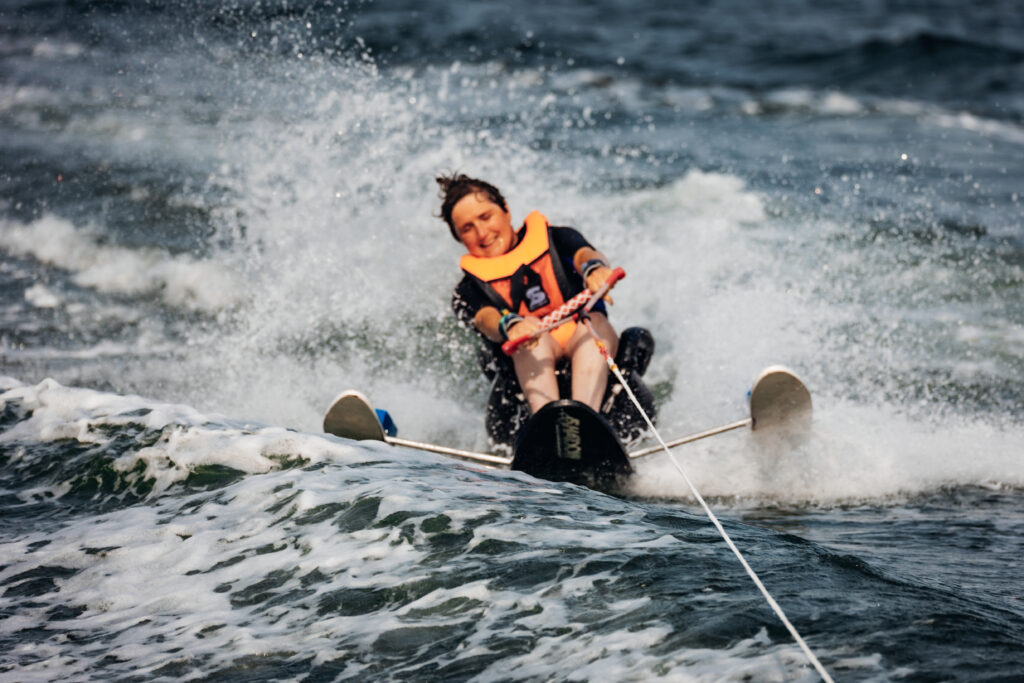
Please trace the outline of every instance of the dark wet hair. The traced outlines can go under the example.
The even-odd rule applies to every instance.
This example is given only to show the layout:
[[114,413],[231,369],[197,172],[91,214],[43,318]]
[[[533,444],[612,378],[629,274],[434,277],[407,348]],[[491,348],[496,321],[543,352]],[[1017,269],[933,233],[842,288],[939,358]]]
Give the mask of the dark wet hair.
[[470,194],[481,194],[507,212],[507,203],[499,190],[488,182],[470,177],[464,174],[454,172],[449,175],[442,175],[435,178],[440,188],[439,196],[442,200],[441,217],[448,225],[454,240],[460,241],[453,224],[452,213],[453,208],[461,199]]

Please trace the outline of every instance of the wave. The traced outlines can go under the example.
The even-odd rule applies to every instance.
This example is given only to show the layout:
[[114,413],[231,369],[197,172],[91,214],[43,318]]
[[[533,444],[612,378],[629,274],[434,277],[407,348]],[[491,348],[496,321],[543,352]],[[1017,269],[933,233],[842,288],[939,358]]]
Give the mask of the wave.
[[980,66],[1016,65],[1024,61],[1024,52],[1017,43],[1002,44],[989,35],[987,40],[954,33],[943,33],[927,30],[906,32],[895,31],[891,36],[867,36],[842,48],[826,51],[795,51],[794,60],[814,62],[821,66],[838,68],[832,73],[839,77],[844,75],[843,64],[861,65],[864,71],[875,70],[880,77],[892,72],[916,69],[926,62],[928,69],[943,71],[950,67],[965,69],[975,69]]
[[95,511],[131,505],[181,486],[185,491],[224,487],[243,475],[310,464],[323,459],[333,450],[330,443],[315,441],[304,445],[295,433],[280,427],[250,425],[201,414],[187,406],[157,403],[140,398],[65,387],[50,379],[30,387],[7,377],[0,398],[0,451],[4,488],[21,502],[10,506],[8,512],[22,518],[29,510],[51,508],[59,501]]
[[[676,507],[618,499],[570,485],[552,483],[401,449],[255,425],[244,426],[182,406],[43,383],[32,387],[0,378],[0,452],[5,453],[2,542],[7,561],[0,569],[0,671],[18,670],[19,680],[141,676],[217,675],[242,671],[249,680],[301,675],[348,679],[382,676],[557,678],[570,671],[630,680],[789,680],[808,675],[805,660],[768,612],[706,519]],[[854,676],[925,675],[967,668],[948,638],[971,618],[971,652],[985,652],[993,671],[1012,670],[1023,617],[1011,608],[904,560],[885,564],[882,543],[856,544],[856,533],[877,533],[904,559],[914,534],[892,535],[892,524],[918,523],[926,533],[948,535],[949,514],[973,515],[973,497],[956,506],[925,504],[915,513],[858,524],[856,510],[825,517],[824,524],[851,526],[851,539],[833,546],[735,521],[724,522],[739,547],[756,550],[757,568],[830,669]],[[42,499],[46,486],[19,478],[21,463],[75,457],[78,447],[103,450],[112,461],[154,481],[149,492],[134,491],[142,505],[68,506],[67,480],[47,490],[75,514],[56,516],[39,506],[27,517],[10,498]],[[187,485],[187,477],[215,464],[233,472],[209,485]],[[846,459],[842,476],[867,476],[876,464]],[[778,509],[779,525],[809,523],[794,508]],[[741,468],[733,461],[727,478],[737,482]],[[893,610],[864,609],[883,599]],[[806,467],[812,452],[797,452]],[[924,458],[908,466],[934,467]]]
[[[132,296],[156,296],[166,305],[207,312],[211,312],[230,307],[242,301],[244,296],[243,280],[220,264],[196,259],[186,255],[173,255],[160,248],[140,248],[134,249],[106,244],[99,236],[77,228],[69,221],[53,216],[47,216],[27,224],[0,220],[0,247],[13,255],[31,257],[42,263],[69,271],[77,285],[102,292]],[[52,307],[57,303],[38,290],[28,297],[38,305],[42,301]]]
[[[7,377],[0,399],[0,439],[5,486],[26,504],[65,498],[93,509],[130,505],[173,490],[188,491],[224,487],[241,477],[282,469],[315,467],[330,462],[370,462],[380,457],[376,448],[289,429],[204,414],[186,406],[68,387],[49,379],[30,387]],[[807,434],[783,436],[750,432],[724,435],[674,451],[702,493],[715,500],[778,505],[829,505],[871,501],[891,503],[956,487],[1024,487],[1024,469],[1017,456],[1019,430],[966,421],[939,427],[906,421],[880,411],[826,400],[819,403],[814,425]],[[663,453],[641,459],[628,493],[643,498],[689,500],[689,492]],[[980,442],[985,448],[966,459],[962,454]],[[438,466],[457,464],[447,459],[426,459]],[[390,449],[398,459],[410,457],[396,448]],[[876,435],[870,442],[859,436],[867,431]]]
[[[708,680],[742,676],[752,670],[788,679],[804,666],[796,647],[763,632],[761,606],[732,596],[740,578],[713,579],[714,593],[701,595],[699,575],[714,577],[728,557],[700,552],[670,536],[672,532],[700,544],[699,522],[685,513],[665,513],[655,522],[624,503],[583,492],[543,486],[464,468],[419,471],[414,479],[402,473],[419,465],[415,461],[273,472],[237,481],[226,489],[160,501],[73,522],[46,535],[25,533],[4,545],[17,560],[0,568],[1,605],[39,623],[33,632],[0,631],[7,646],[0,667],[19,657],[19,674],[30,675],[46,660],[66,678],[135,674],[151,677],[244,670],[248,679],[272,678],[280,669],[346,679],[376,675],[493,677],[512,668],[522,679],[555,676],[571,667],[595,672],[599,664],[630,679],[653,669],[695,671]],[[673,590],[696,594],[686,613],[710,612],[723,600],[732,605],[727,620],[694,620],[659,607]],[[782,538],[783,553],[812,557],[812,550]],[[663,586],[666,593],[636,594],[636,581]],[[81,641],[103,638],[105,651],[81,649]],[[582,494],[590,512],[571,516]],[[765,533],[751,529],[740,537],[747,542]],[[72,630],[76,638],[51,638]],[[105,656],[133,650],[132,657]]]
[[[51,211],[42,218],[0,226],[1,248],[67,271],[76,285],[132,299],[128,322],[156,315],[138,303],[218,314],[215,321],[121,346],[142,352],[181,343],[175,362],[126,377],[113,347],[96,343],[60,358],[110,357],[97,386],[159,393],[170,398],[313,431],[323,404],[343,386],[358,386],[398,413],[414,436],[470,448],[484,446],[480,415],[487,389],[474,364],[474,341],[452,325],[446,298],[457,273],[458,249],[437,219],[432,175],[449,166],[490,178],[504,188],[516,212],[542,208],[554,221],[574,224],[628,269],[614,323],[649,325],[661,346],[651,370],[669,430],[697,429],[739,412],[749,379],[764,365],[782,361],[807,374],[825,400],[856,400],[889,414],[913,412],[927,425],[937,402],[948,410],[1013,410],[1017,398],[1001,375],[1014,376],[1020,360],[1001,297],[980,301],[981,293],[1020,285],[972,244],[957,254],[935,248],[926,229],[934,196],[903,191],[898,181],[928,170],[871,159],[849,173],[810,152],[793,164],[790,151],[835,139],[835,118],[865,125],[840,129],[856,142],[840,151],[857,159],[879,116],[904,118],[907,127],[936,114],[945,125],[973,126],[984,135],[1013,135],[1014,124],[988,129],[987,119],[955,117],[956,110],[786,81],[786,87],[734,86],[729,78],[687,88],[651,76],[627,53],[622,64],[576,59],[566,51],[558,68],[486,56],[424,64],[385,60],[366,63],[313,51],[248,61],[226,45],[152,64],[165,66],[122,81],[127,99],[141,98],[129,116],[170,137],[199,140],[201,174],[185,183],[207,198],[203,227],[234,240],[202,259],[164,249],[123,248],[103,208],[103,230],[82,230],[98,212],[92,193],[117,206],[144,199],[136,167],[123,185],[87,188],[91,200],[76,208],[88,217],[70,222]],[[124,145],[138,155],[120,109],[96,108],[107,88],[83,87],[93,107],[73,108],[73,117],[111,123],[112,147],[97,147],[97,163]],[[17,290],[34,317],[64,312],[65,291],[41,268]],[[72,335],[57,323],[22,351],[14,338],[4,358],[39,361]],[[895,226],[916,234],[914,243],[883,239],[862,224],[891,205]],[[316,8],[302,6],[266,31],[322,31]],[[25,363],[8,371],[24,377],[79,377],[62,366]],[[139,227],[131,238],[154,245],[171,244],[164,220]],[[172,110],[152,106],[153,87],[166,95],[183,83],[194,85]],[[814,137],[783,117],[806,114],[825,120]],[[962,346],[948,345],[947,325],[955,314],[965,326]],[[1001,352],[995,359],[967,360],[974,339]],[[234,7],[229,32],[246,25],[246,13],[277,10]],[[896,190],[863,200],[856,193],[871,181]],[[831,200],[841,216],[834,223],[819,220],[818,208]],[[677,107],[711,112],[712,119],[678,117]],[[157,189],[174,171],[156,157]],[[793,137],[765,147],[757,141],[792,131]],[[948,304],[966,299],[975,306],[964,313]],[[294,25],[307,8],[313,28]],[[991,221],[978,220],[978,233],[992,234]],[[663,100],[662,110],[645,112],[649,100]],[[91,141],[93,124],[74,127]],[[955,225],[972,225],[964,209]],[[861,493],[824,493],[824,500]]]
[[[995,426],[986,420],[952,419],[938,424],[924,423],[884,410],[819,396],[810,432],[797,436],[760,435],[755,431],[725,435],[676,450],[676,454],[702,494],[741,505],[820,506],[871,504],[897,506],[920,497],[954,489],[1024,490],[1024,467],[1019,459],[1020,425]],[[659,454],[638,465],[638,473],[629,491],[632,495],[660,498],[679,498],[684,485],[666,456]]]

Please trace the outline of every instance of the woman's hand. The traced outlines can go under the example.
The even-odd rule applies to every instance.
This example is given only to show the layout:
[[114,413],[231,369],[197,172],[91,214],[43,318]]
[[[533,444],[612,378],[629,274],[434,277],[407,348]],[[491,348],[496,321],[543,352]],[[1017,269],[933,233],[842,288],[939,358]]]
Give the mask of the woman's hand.
[[[534,316],[528,316],[512,324],[506,329],[507,335],[509,340],[514,340],[526,336],[531,335],[541,329],[541,321]],[[521,347],[531,349],[538,343],[538,337],[522,343]]]
[[[494,307],[487,306],[481,309],[474,318],[474,324],[487,338],[499,344],[508,340],[514,340],[532,334],[541,328],[541,322],[536,316],[528,316],[514,321],[507,325],[504,337],[501,332],[500,323],[503,314]],[[538,340],[534,339],[522,344],[530,348],[536,345]]]
[[[592,267],[588,273],[584,284],[592,293],[596,293],[602,287],[612,274],[612,269],[606,265]],[[609,291],[603,298],[608,304],[613,305],[613,300]]]

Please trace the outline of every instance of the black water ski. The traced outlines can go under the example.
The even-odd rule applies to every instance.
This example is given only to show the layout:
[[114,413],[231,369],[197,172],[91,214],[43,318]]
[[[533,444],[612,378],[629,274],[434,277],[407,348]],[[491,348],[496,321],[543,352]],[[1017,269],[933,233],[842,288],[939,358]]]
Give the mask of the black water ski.
[[564,399],[547,404],[527,421],[517,437],[511,468],[551,481],[566,481],[605,491],[614,490],[620,487],[623,479],[633,472],[626,452],[606,420],[588,406],[572,400]]

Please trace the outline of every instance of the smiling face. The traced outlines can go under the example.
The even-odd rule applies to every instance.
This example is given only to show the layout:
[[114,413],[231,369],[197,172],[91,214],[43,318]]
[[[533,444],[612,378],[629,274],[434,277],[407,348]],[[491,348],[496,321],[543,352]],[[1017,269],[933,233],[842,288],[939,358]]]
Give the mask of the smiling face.
[[471,193],[459,200],[452,209],[452,221],[456,234],[471,255],[484,258],[500,256],[508,252],[513,247],[514,231],[511,225],[510,214],[481,193]]

